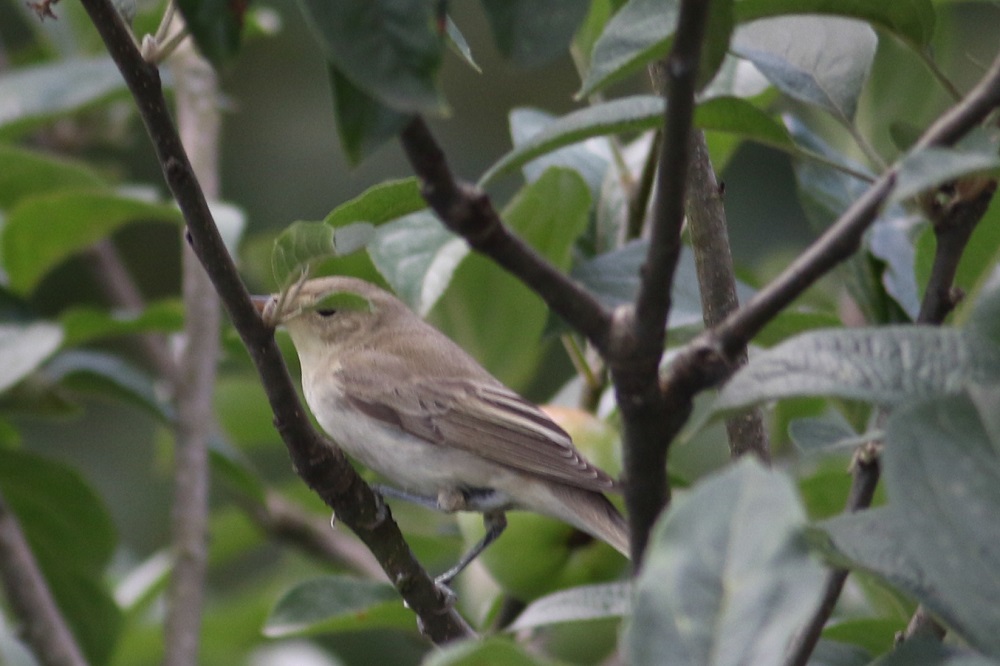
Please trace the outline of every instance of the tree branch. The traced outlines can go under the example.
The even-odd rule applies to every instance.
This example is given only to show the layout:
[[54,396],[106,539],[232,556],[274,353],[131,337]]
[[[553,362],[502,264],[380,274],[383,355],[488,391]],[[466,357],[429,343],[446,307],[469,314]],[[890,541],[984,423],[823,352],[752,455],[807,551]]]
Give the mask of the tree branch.
[[22,633],[37,659],[45,666],[86,666],[86,661],[52,596],[16,517],[0,495],[0,577],[13,610],[23,623]]
[[[746,344],[778,313],[827,272],[854,252],[859,245],[863,233],[874,220],[892,189],[898,169],[896,165],[878,178],[858,200],[774,281],[756,295],[747,305],[730,315],[720,324],[687,347],[675,360],[663,381],[668,385],[698,390],[715,384],[729,375],[733,355]],[[922,147],[952,144],[984,120],[989,113],[1000,105],[1000,56],[998,56],[984,77],[965,99],[948,111],[924,133],[917,145]]]
[[[840,596],[849,573],[849,569],[836,569],[827,572],[822,599],[813,615],[793,641],[785,661],[785,666],[805,666],[809,661],[826,623],[833,611]],[[869,508],[880,477],[880,466],[877,449],[871,442],[860,449],[854,460],[853,477],[845,510],[852,513]]]
[[474,185],[456,180],[448,165],[444,154],[423,119],[416,117],[400,133],[401,143],[414,171],[422,183],[422,195],[448,229],[464,238],[473,249],[489,257],[521,280],[538,294],[552,310],[582,334],[603,354],[607,353],[611,316],[591,294],[570,279],[507,229],[485,193]]
[[[726,214],[719,185],[711,162],[703,131],[695,130],[690,134],[691,160],[687,186],[686,212],[700,290],[704,322],[709,329],[739,307],[736,289],[736,281],[729,241]],[[731,455],[737,457],[752,452],[765,462],[770,460],[769,442],[760,409],[756,408],[725,420]],[[744,346],[733,354],[734,366],[739,367],[747,363],[747,350]]]
[[607,355],[623,423],[625,498],[629,516],[633,562],[638,571],[652,525],[671,497],[666,470],[667,452],[671,439],[667,425],[670,420],[686,420],[690,410],[690,399],[672,411],[658,383],[659,366],[665,343],[665,329],[670,307],[673,278],[680,253],[689,152],[689,142],[701,45],[709,11],[707,1],[684,0],[681,4],[673,47],[664,64],[666,104],[651,223],[649,250],[641,272],[640,285],[634,308],[619,309],[615,314],[612,336],[612,346]]
[[[221,316],[218,299],[206,274],[188,244],[182,243],[182,292],[186,315],[182,350],[178,360],[174,398],[176,406],[174,490],[171,527],[174,564],[168,591],[169,602],[165,624],[165,665],[183,666],[197,662],[208,555],[209,469],[208,442],[215,426],[212,405],[219,351]],[[217,199],[219,195],[218,150],[221,123],[217,77],[210,64],[197,53],[189,40],[177,48],[170,60],[175,86],[177,121],[182,143],[190,156],[193,171],[208,198]]]
[[184,216],[193,250],[201,261],[260,374],[275,417],[275,425],[287,447],[298,474],[367,545],[408,604],[418,614],[423,631],[437,644],[472,635],[471,627],[448,604],[443,594],[415,559],[386,508],[377,503],[374,494],[348,463],[342,452],[311,427],[273,337],[273,331],[263,324],[253,305],[216,228],[205,199],[168,112],[156,67],[144,61],[135,47],[130,34],[108,0],[81,0],[130,89],[152,142],[166,180]]

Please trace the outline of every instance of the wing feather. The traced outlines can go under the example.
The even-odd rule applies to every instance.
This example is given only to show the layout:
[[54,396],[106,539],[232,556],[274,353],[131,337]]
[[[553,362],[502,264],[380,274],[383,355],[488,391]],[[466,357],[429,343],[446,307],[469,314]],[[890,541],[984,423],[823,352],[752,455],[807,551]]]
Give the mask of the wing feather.
[[390,355],[367,354],[342,365],[337,378],[351,404],[369,416],[432,443],[468,451],[508,467],[578,487],[602,492],[616,489],[614,480],[587,460],[575,448],[569,435],[538,408],[502,385],[484,371],[478,378],[418,377],[407,372],[405,363]]

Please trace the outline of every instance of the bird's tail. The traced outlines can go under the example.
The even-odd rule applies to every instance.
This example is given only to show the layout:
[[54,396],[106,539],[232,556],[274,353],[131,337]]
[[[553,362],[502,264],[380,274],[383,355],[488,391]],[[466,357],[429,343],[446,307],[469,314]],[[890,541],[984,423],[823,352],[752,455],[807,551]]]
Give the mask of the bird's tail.
[[552,486],[553,493],[557,495],[561,501],[561,514],[557,517],[612,546],[626,557],[631,558],[629,529],[626,520],[613,504],[602,493],[566,485]]

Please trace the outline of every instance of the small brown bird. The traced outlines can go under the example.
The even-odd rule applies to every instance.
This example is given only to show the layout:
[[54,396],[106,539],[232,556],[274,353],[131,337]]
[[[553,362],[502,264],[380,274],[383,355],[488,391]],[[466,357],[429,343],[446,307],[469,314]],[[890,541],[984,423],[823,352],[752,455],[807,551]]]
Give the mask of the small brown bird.
[[617,490],[615,481],[576,451],[568,434],[535,406],[508,389],[451,340],[418,317],[400,300],[374,285],[355,278],[329,277],[304,281],[283,295],[254,298],[265,320],[274,326],[285,325],[300,358],[305,399],[321,426],[349,455],[398,486],[379,489],[386,495],[405,498],[446,512],[475,511],[484,513],[485,538],[437,581],[446,585],[505,529],[505,510],[525,509],[559,519],[629,554],[629,537],[625,520],[603,493]]

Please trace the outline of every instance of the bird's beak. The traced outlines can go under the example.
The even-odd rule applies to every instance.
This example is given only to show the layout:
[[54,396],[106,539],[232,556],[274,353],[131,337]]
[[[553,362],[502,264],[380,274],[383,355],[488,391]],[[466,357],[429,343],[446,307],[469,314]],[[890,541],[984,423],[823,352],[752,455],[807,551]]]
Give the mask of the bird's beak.
[[258,313],[263,316],[264,312],[266,306],[270,301],[272,297],[269,295],[251,295],[251,301]]

